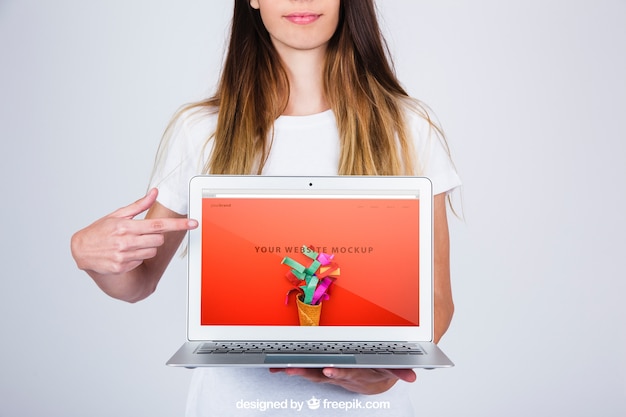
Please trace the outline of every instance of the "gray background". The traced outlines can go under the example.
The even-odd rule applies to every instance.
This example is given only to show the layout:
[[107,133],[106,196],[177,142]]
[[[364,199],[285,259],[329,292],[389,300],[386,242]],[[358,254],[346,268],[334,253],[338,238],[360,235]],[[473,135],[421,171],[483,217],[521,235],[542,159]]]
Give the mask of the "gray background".
[[[454,199],[464,209],[465,221],[451,220],[454,288],[457,310],[453,325],[441,343],[458,365],[454,369],[419,373],[413,396],[427,416],[626,416],[626,347],[624,293],[626,142],[626,3],[621,0],[429,1],[387,0],[378,2],[399,75],[411,94],[431,104],[441,119],[466,186]],[[63,0],[0,0],[0,194],[3,200],[0,218],[0,416],[179,416],[183,412],[190,372],[166,367],[164,362],[185,336],[185,264],[176,258],[155,295],[135,306],[109,299],[74,265],[68,250],[72,232],[144,194],[156,148],[168,119],[180,104],[205,97],[212,89],[220,66],[231,1]]]

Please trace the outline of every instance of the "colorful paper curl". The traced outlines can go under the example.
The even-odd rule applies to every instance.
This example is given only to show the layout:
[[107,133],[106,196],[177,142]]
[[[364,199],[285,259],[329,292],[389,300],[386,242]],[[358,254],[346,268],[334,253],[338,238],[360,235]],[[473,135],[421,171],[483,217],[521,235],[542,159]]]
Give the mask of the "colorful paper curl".
[[317,305],[330,298],[328,291],[331,285],[340,276],[340,269],[337,263],[333,262],[334,254],[318,253],[311,248],[303,245],[302,252],[313,261],[307,268],[292,258],[286,257],[280,262],[292,268],[287,275],[287,279],[296,287],[288,291],[284,304],[288,304],[289,295],[295,290],[303,294],[303,303],[311,305]]

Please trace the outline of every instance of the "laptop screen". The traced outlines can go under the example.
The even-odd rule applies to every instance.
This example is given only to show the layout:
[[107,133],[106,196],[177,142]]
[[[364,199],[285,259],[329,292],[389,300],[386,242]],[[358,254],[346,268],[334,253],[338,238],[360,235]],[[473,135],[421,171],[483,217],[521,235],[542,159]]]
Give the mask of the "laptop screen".
[[398,192],[374,193],[360,192],[336,194],[322,191],[288,196],[278,190],[267,192],[250,192],[203,189],[202,198],[200,325],[207,326],[300,326],[303,314],[309,325],[330,326],[416,326],[420,325],[419,308],[419,193]]

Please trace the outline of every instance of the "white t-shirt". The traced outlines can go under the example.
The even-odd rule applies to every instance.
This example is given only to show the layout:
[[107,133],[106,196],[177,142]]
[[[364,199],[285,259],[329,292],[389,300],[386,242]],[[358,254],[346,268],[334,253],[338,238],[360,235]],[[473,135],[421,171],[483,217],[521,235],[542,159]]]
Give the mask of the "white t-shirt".
[[[322,113],[308,116],[281,116],[275,121],[272,148],[263,170],[263,175],[337,175],[340,153],[339,136],[333,112],[329,110]],[[164,206],[180,214],[187,214],[187,196],[189,179],[193,176],[201,173],[212,149],[212,141],[206,144],[208,138],[215,131],[216,115],[210,114],[205,110],[188,111],[178,118],[173,127],[171,137],[164,149],[165,157],[157,165],[151,186],[159,188],[158,201]],[[449,191],[462,184],[441,141],[434,135],[427,121],[410,111],[408,119],[420,170],[420,175],[429,177],[433,184],[433,194],[437,194]]]
[[[290,377],[282,373],[272,374],[266,369],[230,368],[204,368],[195,370],[191,383],[187,407],[187,417],[216,416],[312,416],[320,417],[343,415],[363,416],[410,417],[415,415],[408,393],[408,384],[399,382],[387,392],[372,396],[359,395],[330,384],[315,384],[299,377]],[[338,130],[333,112],[329,111],[309,116],[281,116],[275,122],[272,148],[263,170],[263,175],[337,175],[340,150]],[[151,186],[159,188],[158,201],[164,206],[180,214],[186,214],[188,182],[191,177],[200,173],[211,152],[211,142],[205,146],[207,139],[215,130],[216,116],[201,110],[184,113],[175,123],[170,139],[165,146],[165,157],[157,163]],[[460,180],[441,141],[431,132],[430,125],[422,118],[411,113],[409,121],[421,170],[420,174],[432,180],[434,194],[447,192],[460,185]]]

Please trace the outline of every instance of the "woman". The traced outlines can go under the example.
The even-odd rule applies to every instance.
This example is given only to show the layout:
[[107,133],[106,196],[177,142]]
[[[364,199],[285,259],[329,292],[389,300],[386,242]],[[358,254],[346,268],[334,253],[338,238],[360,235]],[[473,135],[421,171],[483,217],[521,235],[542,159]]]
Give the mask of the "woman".
[[[72,252],[79,268],[85,270],[106,294],[132,303],[151,295],[188,230],[198,227],[196,221],[186,218],[187,182],[193,174],[323,175],[429,175],[434,186],[435,292],[435,339],[436,343],[449,327],[453,312],[449,271],[446,193],[460,184],[439,130],[430,119],[428,111],[404,91],[391,68],[376,17],[373,0],[236,0],[228,52],[216,94],[208,100],[184,107],[172,120],[159,150],[150,191],[145,197],[99,220],[72,236]],[[195,371],[188,407],[188,415],[237,415],[258,410],[238,409],[227,387],[235,387],[245,395],[268,400],[311,396],[344,401],[366,394],[388,399],[393,406],[384,415],[413,415],[399,380],[411,382],[417,377],[412,370],[328,369],[272,370],[273,375],[258,370],[212,369]],[[146,210],[145,220],[133,219]]]

